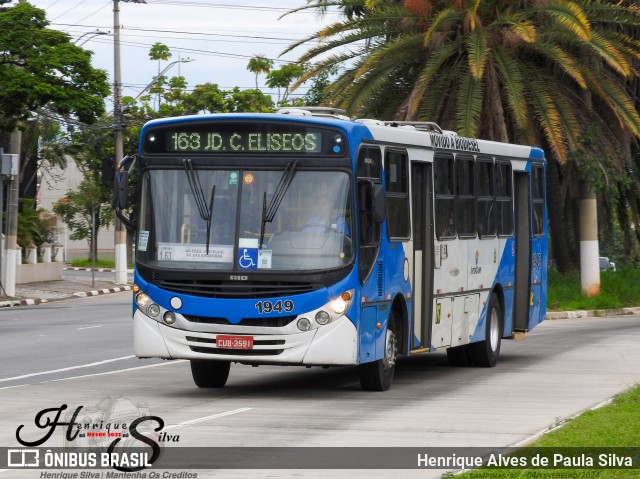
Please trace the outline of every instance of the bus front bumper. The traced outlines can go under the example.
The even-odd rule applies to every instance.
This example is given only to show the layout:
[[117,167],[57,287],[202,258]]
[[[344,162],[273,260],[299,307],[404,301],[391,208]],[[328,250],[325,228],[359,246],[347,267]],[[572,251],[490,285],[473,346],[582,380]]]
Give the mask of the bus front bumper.
[[245,327],[238,327],[236,331],[220,333],[226,335],[253,337],[253,349],[219,349],[216,344],[217,333],[188,331],[170,327],[152,319],[136,309],[133,317],[134,327],[134,348],[136,356],[141,358],[190,359],[227,361],[251,364],[276,364],[309,365],[357,365],[357,333],[355,325],[345,316],[319,328],[295,334],[253,334]]

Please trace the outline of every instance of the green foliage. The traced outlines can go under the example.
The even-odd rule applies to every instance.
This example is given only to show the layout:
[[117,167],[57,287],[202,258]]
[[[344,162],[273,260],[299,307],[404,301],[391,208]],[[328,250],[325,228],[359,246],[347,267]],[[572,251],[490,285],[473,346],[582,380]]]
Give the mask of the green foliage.
[[278,103],[280,103],[280,89],[284,87],[284,92],[282,96],[282,101],[286,101],[289,94],[289,89],[292,83],[303,75],[305,70],[303,66],[299,64],[285,64],[279,69],[270,71],[267,76],[266,83],[270,88],[278,88]]
[[[519,457],[528,455],[527,450],[534,448],[547,448],[551,451],[556,452],[568,448],[636,448],[640,441],[640,422],[634,420],[640,413],[640,386],[636,386],[615,398],[612,403],[597,409],[588,411],[569,421],[561,427],[550,432],[520,450]],[[503,469],[494,467],[454,475],[458,479],[469,479],[489,476],[510,478],[547,477],[588,476],[592,474],[600,479],[610,479],[637,478],[638,469],[595,469],[591,468],[553,469]]]
[[149,53],[149,58],[152,60],[158,60],[158,61],[162,60],[166,61],[170,59],[172,55],[170,51],[169,47],[159,42],[155,42],[151,47]]
[[36,203],[31,199],[22,199],[20,212],[18,213],[17,228],[17,244],[24,250],[31,245],[35,246],[39,249],[46,242],[53,243],[54,239],[56,224],[56,217],[42,208],[36,209],[34,205]]
[[86,123],[92,123],[104,110],[104,99],[109,93],[109,89],[106,72],[91,67],[91,53],[71,43],[68,34],[47,28],[48,24],[44,11],[26,3],[20,3],[15,6],[0,10],[0,83],[0,129],[10,131],[20,119],[24,119],[33,111],[46,105],[59,114],[73,114]]
[[250,59],[247,65],[247,70],[255,74],[256,91],[259,89],[258,84],[258,75],[262,73],[263,74],[268,74],[273,66],[274,62],[270,59],[261,54],[255,56]]
[[584,295],[582,291],[579,273],[561,273],[549,269],[548,278],[548,309],[558,311],[605,309],[615,309],[625,307],[639,306],[640,298],[640,269],[624,265],[618,266],[617,271],[601,271],[601,291],[599,295],[590,297]]

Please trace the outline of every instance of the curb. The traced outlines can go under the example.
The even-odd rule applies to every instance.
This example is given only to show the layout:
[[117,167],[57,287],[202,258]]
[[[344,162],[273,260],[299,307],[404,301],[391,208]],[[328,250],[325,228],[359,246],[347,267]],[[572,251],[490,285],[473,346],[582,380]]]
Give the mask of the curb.
[[28,306],[74,298],[79,298],[95,296],[120,292],[127,291],[132,291],[132,286],[125,286],[110,288],[106,288],[98,290],[94,290],[83,292],[76,292],[60,298],[52,299],[36,298],[20,299],[0,301],[0,308],[20,306]]
[[[63,271],[93,271],[98,272],[115,273],[116,271],[115,269],[111,268],[97,268],[95,269],[87,267],[65,267],[64,266]],[[127,269],[127,273],[132,273],[135,271],[132,269]]]
[[555,312],[547,312],[545,319],[549,320],[568,319],[574,319],[590,317],[616,316],[625,315],[636,315],[640,314],[640,307],[629,307],[625,308],[615,309],[591,310],[565,311]]

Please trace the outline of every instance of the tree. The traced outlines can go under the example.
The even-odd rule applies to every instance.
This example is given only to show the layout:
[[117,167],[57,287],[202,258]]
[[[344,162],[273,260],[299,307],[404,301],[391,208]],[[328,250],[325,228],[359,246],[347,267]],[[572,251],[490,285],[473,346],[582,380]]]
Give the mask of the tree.
[[75,115],[81,122],[92,123],[105,111],[104,99],[109,93],[109,89],[106,72],[91,67],[91,52],[72,44],[68,34],[47,28],[48,24],[44,11],[26,3],[20,3],[12,7],[0,10],[0,108],[0,130],[10,131],[22,120],[27,119],[32,112],[46,105],[53,112],[64,115]]
[[[629,146],[632,139],[640,137],[640,117],[625,85],[638,74],[632,63],[640,58],[638,42],[625,28],[640,26],[640,8],[604,1],[575,1],[561,0],[506,2],[498,0],[454,1],[413,0],[342,0],[343,9],[360,4],[361,10],[289,47],[287,52],[311,40],[319,42],[300,57],[300,62],[323,58],[297,80],[295,86],[332,68],[344,67],[328,88],[330,102],[354,115],[388,119],[437,121],[443,128],[455,130],[461,135],[518,143],[542,145],[548,152],[548,196],[553,249],[559,268],[568,270],[577,256],[572,236],[566,232],[567,221],[567,203],[575,203],[579,193],[573,186],[580,178],[591,181],[569,154],[580,150],[598,163],[601,151],[585,148],[584,137],[592,130],[597,144],[611,156],[612,167],[624,177],[626,165],[633,164]],[[312,0],[303,8],[322,10],[328,3],[323,0]]]
[[273,66],[274,62],[270,59],[265,56],[260,54],[255,56],[250,59],[247,66],[247,70],[255,74],[255,80],[256,90],[259,90],[258,83],[258,74],[268,74]]
[[[114,214],[111,204],[112,196],[112,186],[103,182],[101,176],[102,164],[107,161],[109,165],[114,155],[114,146],[112,137],[109,130],[105,130],[99,125],[85,127],[71,135],[70,142],[75,150],[73,158],[83,177],[77,188],[68,191],[65,197],[54,204],[53,210],[71,230],[70,238],[74,240],[88,240],[89,246],[89,260],[97,259],[97,239],[100,229],[108,226],[113,222]],[[95,218],[95,236],[92,231],[92,225]],[[104,118],[105,123],[112,124],[110,118]],[[130,141],[126,134],[125,141]]]
[[100,229],[108,226],[113,222],[114,216],[109,200],[109,191],[105,192],[105,187],[100,181],[90,177],[86,177],[80,183],[76,190],[71,190],[53,206],[53,210],[71,230],[70,239],[75,240],[87,239],[89,244],[89,261],[97,260],[97,236]]
[[266,84],[271,88],[278,88],[278,103],[279,105],[281,100],[280,89],[284,87],[284,93],[282,96],[282,101],[286,101],[288,97],[290,85],[304,74],[304,66],[297,64],[286,64],[276,70],[272,70],[267,76]]

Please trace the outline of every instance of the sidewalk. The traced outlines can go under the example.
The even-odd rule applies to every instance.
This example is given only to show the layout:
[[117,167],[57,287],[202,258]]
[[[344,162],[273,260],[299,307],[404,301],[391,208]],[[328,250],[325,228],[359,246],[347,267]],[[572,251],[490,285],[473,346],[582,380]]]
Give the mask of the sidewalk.
[[[25,305],[32,305],[66,299],[99,295],[131,290],[131,284],[115,284],[113,280],[106,280],[103,278],[96,278],[95,286],[92,286],[91,276],[88,272],[87,277],[70,276],[64,273],[68,270],[78,270],[78,268],[65,268],[63,272],[63,276],[61,280],[32,283],[22,284],[16,285],[16,297],[12,298],[0,297],[0,308],[5,307]],[[101,269],[100,272],[108,272],[112,270]]]

